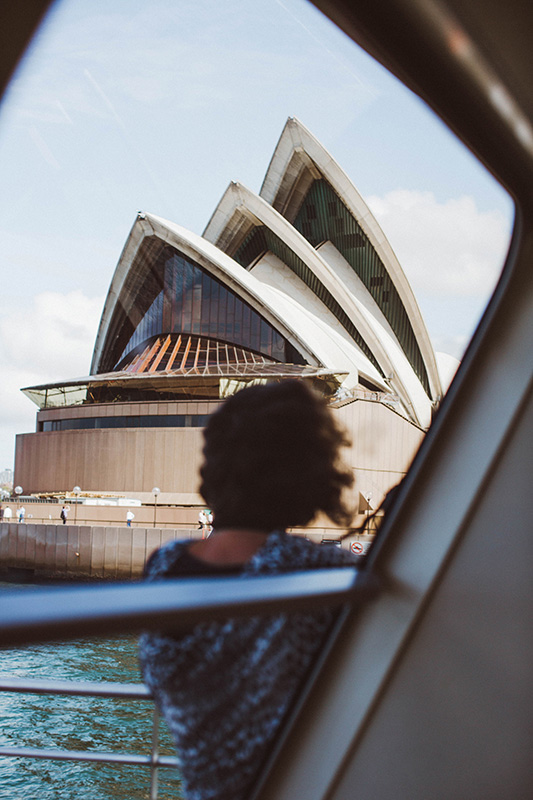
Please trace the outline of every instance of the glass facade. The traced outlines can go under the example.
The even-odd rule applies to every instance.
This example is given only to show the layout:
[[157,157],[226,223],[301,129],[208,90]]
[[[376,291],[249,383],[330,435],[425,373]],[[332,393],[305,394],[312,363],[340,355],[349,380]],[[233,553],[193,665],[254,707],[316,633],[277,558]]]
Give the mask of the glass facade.
[[162,334],[191,334],[221,341],[246,348],[278,362],[304,364],[304,360],[291,344],[255,310],[220,281],[172,247],[155,237],[147,237],[141,246],[133,269],[129,274],[127,283],[123,288],[111,322],[102,358],[100,372],[114,371],[126,355],[150,338]]
[[307,265],[277,236],[268,228],[264,226],[257,226],[245,238],[233,257],[239,263],[246,268],[250,266],[267,251],[271,252],[287,265],[314,293],[335,316],[352,338],[382,376],[383,371],[368,345],[356,327],[337,301]]
[[388,272],[364,232],[348,209],[325,179],[315,180],[306,195],[303,203],[293,223],[294,227],[315,247],[326,241],[331,241],[351,266],[368,290],[393,329],[406,356],[429,396],[430,394],[429,381],[423,360],[408,315]]
[[145,415],[101,417],[86,417],[46,421],[39,424],[39,430],[43,432],[72,430],[95,429],[122,428],[190,427],[204,428],[207,423],[209,414],[177,414],[173,415]]
[[131,349],[118,365],[116,370],[137,374],[167,371],[199,375],[225,375],[228,371],[232,374],[252,365],[266,366],[279,365],[279,363],[249,349],[240,347],[209,338],[200,336],[177,334],[169,334],[165,336],[153,336]]

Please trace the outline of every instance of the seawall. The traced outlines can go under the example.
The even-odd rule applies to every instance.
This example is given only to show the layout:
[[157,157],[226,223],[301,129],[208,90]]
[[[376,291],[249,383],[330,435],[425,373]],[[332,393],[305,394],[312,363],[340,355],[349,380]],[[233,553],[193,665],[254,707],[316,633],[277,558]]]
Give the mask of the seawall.
[[[201,537],[201,531],[196,527],[182,528],[133,527],[106,525],[88,525],[23,523],[11,522],[0,522],[0,577],[8,575],[22,581],[34,577],[80,580],[119,580],[138,579],[142,576],[144,565],[152,552],[168,541],[176,539],[196,539]],[[339,537],[339,529],[310,528],[290,530],[296,535],[304,535],[309,539],[318,543],[325,540],[331,541]],[[372,540],[372,535],[362,535],[355,533],[343,541],[343,546],[348,548],[355,543],[361,548],[353,551],[360,554],[366,551]]]
[[52,577],[85,580],[123,580],[140,578],[146,561],[152,552],[166,542],[173,539],[197,538],[201,534],[197,529],[136,528],[105,526],[38,524],[29,524],[3,521],[0,525],[0,572],[23,576]]

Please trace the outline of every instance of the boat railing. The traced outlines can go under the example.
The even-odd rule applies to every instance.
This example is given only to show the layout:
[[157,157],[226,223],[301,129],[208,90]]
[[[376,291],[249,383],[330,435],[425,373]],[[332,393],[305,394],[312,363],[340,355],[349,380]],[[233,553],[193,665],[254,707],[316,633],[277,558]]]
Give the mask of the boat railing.
[[[178,630],[202,622],[233,617],[317,609],[333,605],[347,610],[375,591],[376,583],[372,575],[357,566],[296,572],[282,575],[247,578],[194,578],[153,582],[83,586],[65,588],[18,590],[2,596],[3,603],[0,612],[0,646],[6,647],[80,638],[80,631],[85,636],[109,636],[164,628]],[[160,767],[176,766],[176,759],[158,755],[159,720],[155,709],[151,754],[146,756],[91,752],[42,750],[31,748],[0,748],[0,756],[10,756],[147,765],[151,772],[150,800],[157,798],[157,772]],[[138,684],[79,683],[17,679],[0,679],[0,691],[46,693],[130,698],[150,700],[148,688]]]
[[188,628],[197,623],[221,619],[306,610],[355,603],[370,592],[374,593],[377,581],[372,574],[359,567],[340,567],[257,577],[187,578],[150,582],[134,582],[47,588],[20,589],[2,594],[2,606],[0,610],[0,648],[87,637],[119,635],[157,628]]
[[[154,703],[153,710],[151,745],[150,754],[137,754],[114,752],[67,750],[48,748],[0,746],[0,756],[14,758],[42,759],[61,761],[80,761],[145,767],[149,769],[149,800],[158,800],[158,768],[176,768],[178,764],[177,758],[159,754],[159,713]],[[0,678],[0,693],[25,693],[67,696],[76,696],[151,701],[152,697],[148,688],[142,684],[110,682],[87,682],[42,680],[38,679]]]

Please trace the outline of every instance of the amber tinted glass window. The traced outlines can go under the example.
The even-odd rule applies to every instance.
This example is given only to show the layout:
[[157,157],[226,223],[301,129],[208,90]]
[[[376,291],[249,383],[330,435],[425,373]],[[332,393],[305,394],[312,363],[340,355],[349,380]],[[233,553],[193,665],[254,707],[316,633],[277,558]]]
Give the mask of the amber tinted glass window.
[[[133,319],[141,317],[113,363],[113,369],[133,350],[150,338],[160,334],[176,333],[199,334],[245,347],[273,359],[290,363],[305,363],[290,344],[263,318],[243,300],[206,271],[170,246],[161,244],[158,252],[152,243],[148,243],[139,258],[139,269],[131,275],[130,309],[128,315],[131,329]],[[136,277],[142,268],[147,278],[137,286]],[[144,312],[140,313],[147,304],[153,291],[157,292]],[[120,318],[125,314],[122,305],[116,313]],[[148,270],[146,261],[153,259],[155,251],[156,257]],[[128,327],[123,323],[121,336]],[[188,359],[193,363],[194,353]]]

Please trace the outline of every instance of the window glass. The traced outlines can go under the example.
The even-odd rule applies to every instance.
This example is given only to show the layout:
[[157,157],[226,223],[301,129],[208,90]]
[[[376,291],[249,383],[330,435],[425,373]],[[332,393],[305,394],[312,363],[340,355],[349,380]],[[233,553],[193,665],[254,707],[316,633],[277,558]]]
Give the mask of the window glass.
[[[101,347],[100,372],[111,371],[124,354],[139,355],[163,333],[174,337],[158,368],[207,362],[213,367],[251,360],[251,347],[281,362],[310,368],[300,350],[305,339],[307,358],[317,370],[332,370],[333,412],[355,442],[346,457],[356,477],[357,525],[369,520],[385,493],[405,473],[430,421],[416,421],[408,402],[434,390],[417,334],[426,327],[443,389],[451,379],[498,279],[508,246],[514,211],[509,196],[420,100],[387,73],[306,0],[63,0],[56,2],[16,72],[0,109],[0,261],[3,271],[0,317],[0,469],[13,467],[15,434],[35,432],[35,405],[20,387],[46,387],[32,395],[49,403],[56,418],[41,421],[30,447],[49,441],[53,459],[56,442],[69,440],[70,473],[60,458],[61,491],[82,482],[83,447],[73,445],[108,428],[107,441],[133,435],[126,429],[174,427],[176,437],[201,439],[184,428],[203,428],[208,413],[178,414],[174,390],[136,388],[146,380],[92,385],[80,380],[63,390],[45,385],[88,375]],[[184,230],[199,238],[211,218],[222,225],[225,209],[214,210],[232,180],[258,194],[287,118],[298,118],[342,172],[337,186],[316,165],[307,174],[297,155],[288,172],[298,181],[276,209],[294,229],[298,252],[288,243],[279,218],[272,228],[250,215],[242,198],[230,213],[224,237],[235,268],[226,288],[168,244]],[[3,795],[55,800],[58,795],[106,800],[118,791],[116,766],[78,765],[70,771],[60,762],[35,770],[22,759]],[[50,703],[43,699],[43,727],[36,728],[34,713],[23,728],[17,714],[3,714],[3,723],[13,722],[13,738],[19,746],[35,746],[37,729],[57,748],[80,739],[79,714],[50,715]],[[134,464],[112,453],[122,480],[177,461],[184,475],[195,459],[171,451],[165,431],[142,432]],[[79,679],[81,670],[53,644],[18,657],[17,672],[38,671],[51,678]],[[106,650],[85,639],[79,646],[83,678],[100,680],[112,663],[136,664],[135,643]],[[191,406],[207,413],[212,401],[245,385],[235,367],[203,388],[205,395]],[[128,273],[132,226],[144,219],[147,232],[160,225],[166,236],[146,235],[137,269]],[[240,279],[252,293],[262,283],[265,313],[232,293]],[[138,797],[140,777],[134,769],[119,772],[123,797]],[[119,416],[84,416],[90,402],[129,406]],[[178,779],[160,774],[160,797],[182,798]],[[102,741],[102,718],[98,713],[93,729],[87,713],[81,735],[88,741]],[[344,188],[350,181],[364,206],[355,220]],[[159,473],[140,496],[152,498],[151,488],[180,492]],[[399,298],[404,275],[415,298],[408,314]],[[98,478],[110,475],[107,449],[102,447]],[[391,282],[390,262],[395,257],[403,279]],[[159,453],[147,446],[142,460],[142,441],[164,442]],[[123,495],[129,487],[117,484],[97,488]],[[106,351],[98,335],[101,319],[107,327]],[[327,543],[339,533],[330,530],[315,538]],[[64,406],[77,404],[82,411],[59,415]],[[147,750],[145,738],[125,751]],[[136,402],[145,402],[141,416],[130,413]],[[168,404],[168,413],[154,414],[156,403]],[[277,312],[287,327],[270,325]],[[337,389],[352,373],[358,381]],[[9,4],[23,15],[27,3]],[[27,475],[35,473],[29,448]],[[417,307],[423,323],[411,322]],[[37,663],[40,651],[54,655]],[[370,240],[369,227],[383,247]]]
[[219,301],[220,287],[217,282],[213,282],[211,290],[210,313],[210,319],[209,332],[212,337],[217,337],[218,327]]
[[209,335],[210,304],[211,290],[212,282],[207,274],[208,273],[203,273],[202,280],[202,300],[201,323],[201,333],[205,335]]
[[[227,292],[226,326],[225,337],[228,341],[235,341],[234,327],[235,315],[235,304],[236,300],[235,295],[231,292]],[[262,350],[266,353],[266,347]]]
[[191,329],[193,333],[199,333],[201,325],[202,290],[202,275],[199,269],[196,269],[194,273],[193,300],[192,325]]
[[[351,181],[379,225],[411,287],[429,336],[445,388],[454,372],[496,282],[508,245],[513,216],[511,199],[445,126],[415,97],[305,0],[237,0],[223,10],[215,0],[192,3],[64,0],[55,4],[19,67],[0,108],[0,231],[5,274],[0,329],[3,428],[0,444],[5,466],[13,464],[15,433],[35,431],[35,406],[19,389],[88,375],[104,303],[116,266],[139,210],[201,235],[229,183],[234,179],[258,193],[287,117],[300,119]],[[279,361],[301,362],[303,356],[229,291],[199,273],[180,255],[167,256],[159,241],[147,242],[148,277],[131,285],[131,297],[146,294],[140,304],[119,301],[116,311],[117,352],[105,368],[112,369],[122,353],[167,330],[215,336],[263,351]],[[397,290],[369,247],[365,230],[347,211],[347,203],[323,177],[292,194],[306,200],[297,208],[290,199],[291,222],[325,259],[330,242],[366,288],[368,307],[375,303],[399,336],[401,349],[426,390],[429,382],[411,324],[398,301]],[[371,366],[360,370],[361,388],[386,383],[392,373],[376,362],[353,313],[346,312],[323,276],[305,272],[279,232],[244,217],[242,248],[232,253],[251,275],[264,278],[274,262],[286,268],[281,286],[292,302],[291,324],[305,326],[296,312],[304,294],[322,304],[305,308],[306,320],[338,320],[337,337],[328,352],[338,354],[351,338]]]

